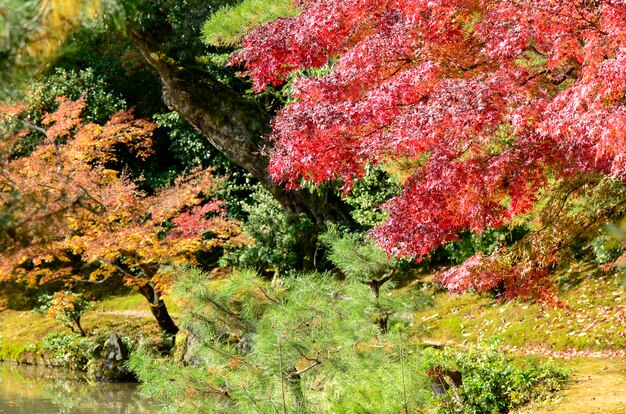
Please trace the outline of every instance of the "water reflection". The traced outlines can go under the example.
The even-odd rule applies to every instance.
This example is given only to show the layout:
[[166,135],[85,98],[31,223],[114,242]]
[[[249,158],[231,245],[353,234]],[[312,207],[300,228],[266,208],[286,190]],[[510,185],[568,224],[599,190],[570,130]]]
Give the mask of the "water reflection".
[[136,384],[120,383],[88,383],[82,373],[34,366],[17,366],[0,363],[0,414],[93,414],[97,413],[126,414],[132,414],[153,413],[159,410],[153,402],[142,397],[138,392]]

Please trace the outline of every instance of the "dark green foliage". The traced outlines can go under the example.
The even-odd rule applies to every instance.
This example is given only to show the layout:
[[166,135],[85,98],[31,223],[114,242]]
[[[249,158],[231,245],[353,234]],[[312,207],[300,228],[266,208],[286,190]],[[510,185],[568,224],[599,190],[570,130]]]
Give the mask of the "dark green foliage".
[[445,261],[457,265],[462,263],[470,257],[479,252],[489,255],[498,248],[510,245],[521,239],[527,231],[526,227],[519,226],[512,229],[506,228],[490,229],[486,229],[482,234],[478,234],[467,231],[460,234],[458,241],[450,243],[437,250],[432,257],[433,262],[438,262]]
[[152,115],[159,128],[155,134],[156,156],[159,160],[158,164],[155,160],[142,167],[146,186],[153,189],[168,185],[182,172],[199,167],[206,167],[211,165],[210,159],[216,158],[215,151],[204,137],[194,129],[175,112],[165,112]]
[[378,169],[369,168],[363,178],[357,181],[352,190],[344,197],[345,201],[354,208],[351,213],[355,221],[362,226],[369,228],[381,224],[386,217],[386,213],[381,209],[381,205],[393,197],[400,193],[400,184],[391,176],[385,172]]
[[166,108],[162,102],[160,79],[122,32],[113,25],[101,23],[88,26],[72,34],[62,46],[59,58],[52,64],[52,68],[59,68],[69,71],[76,72],[87,69],[93,71],[95,77],[104,83],[104,90],[123,99],[129,107],[134,108],[136,117],[150,117],[155,113],[163,112]]
[[[607,236],[608,236],[622,243],[622,244],[626,243],[626,220],[622,219],[620,225],[610,224],[606,226]],[[624,260],[623,254],[617,261],[617,265],[621,272],[621,282],[622,286],[626,291],[626,260]]]
[[154,114],[154,119],[161,129],[165,130],[171,141],[170,149],[174,157],[183,168],[194,168],[200,166],[206,166],[212,155],[212,148],[206,139],[199,132],[194,129],[175,112]]
[[167,152],[174,158],[177,171],[189,170],[197,167],[212,168],[215,177],[224,177],[227,181],[218,192],[220,198],[227,202],[229,216],[242,220],[248,216],[244,211],[243,205],[250,200],[250,196],[254,189],[254,180],[250,174],[229,160],[212,146],[205,137],[195,129],[176,112],[154,114],[154,120],[160,126],[159,133],[167,136],[168,147]]
[[425,351],[428,356],[424,368],[436,383],[439,373],[451,370],[461,371],[463,385],[457,389],[450,387],[447,394],[441,398],[439,412],[443,414],[468,414],[507,413],[512,409],[539,398],[544,398],[549,394],[562,388],[569,374],[566,370],[559,368],[551,361],[544,363],[531,360],[524,364],[512,361],[498,348],[502,341],[493,339],[463,351],[452,349],[441,351],[430,349]]
[[58,103],[54,100],[61,95],[74,101],[84,96],[86,103],[86,107],[83,115],[86,122],[92,122],[103,124],[115,113],[127,107],[123,98],[109,91],[109,85],[91,69],[80,70],[76,71],[57,68],[50,74],[44,77],[42,81],[35,83],[31,88],[29,112],[33,122],[37,122],[44,113],[55,112],[58,108]]
[[236,1],[222,0],[153,0],[151,1],[135,1],[135,6],[130,16],[133,25],[148,31],[154,30],[155,35],[160,37],[159,41],[163,42],[163,52],[177,61],[182,62],[195,63],[197,58],[206,52],[206,47],[201,41],[201,30],[204,23],[220,6],[232,4]]
[[286,214],[283,209],[273,197],[258,185],[249,202],[243,201],[240,204],[243,213],[247,216],[242,226],[246,234],[254,241],[250,244],[242,247],[227,255],[223,260],[224,264],[257,269],[262,272],[284,273],[292,269],[300,269],[313,264],[316,246],[313,237],[313,224],[305,217],[296,217]]

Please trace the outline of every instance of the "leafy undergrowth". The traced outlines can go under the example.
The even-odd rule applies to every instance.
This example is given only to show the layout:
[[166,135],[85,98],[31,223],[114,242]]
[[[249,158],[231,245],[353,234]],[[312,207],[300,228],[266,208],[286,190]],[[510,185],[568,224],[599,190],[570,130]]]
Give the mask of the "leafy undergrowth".
[[[70,329],[63,326],[54,319],[43,314],[30,311],[19,311],[7,309],[0,312],[0,360],[27,363],[38,363],[38,356],[41,352],[41,343],[46,336],[52,333],[71,333]],[[89,334],[99,334],[108,335],[113,332],[120,333],[132,333],[133,336],[149,338],[159,335],[160,331],[149,310],[147,302],[140,294],[129,294],[116,297],[112,297],[97,303],[85,313],[81,320],[85,331]],[[167,303],[175,311],[175,305]]]
[[440,293],[434,295],[434,307],[416,313],[414,331],[421,340],[464,345],[495,336],[503,338],[505,347],[534,354],[547,354],[561,357],[590,355],[621,356],[626,348],[626,292],[619,283],[620,279],[617,275],[603,276],[593,275],[591,265],[580,265],[560,275],[557,281],[559,306],[543,306],[535,303],[519,301],[502,302],[494,298],[473,294],[455,295]]

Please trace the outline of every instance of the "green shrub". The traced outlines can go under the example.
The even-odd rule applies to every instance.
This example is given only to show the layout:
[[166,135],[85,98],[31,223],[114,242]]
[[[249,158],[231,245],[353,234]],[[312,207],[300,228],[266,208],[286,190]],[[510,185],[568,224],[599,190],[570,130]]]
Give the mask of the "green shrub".
[[[245,233],[254,241],[229,253],[222,260],[222,265],[231,265],[243,268],[253,268],[262,272],[273,271],[278,274],[282,274],[292,269],[305,268],[312,263],[315,252],[315,239],[310,234],[314,234],[312,222],[304,216],[297,217],[286,214],[280,205],[267,190],[260,187],[252,194],[250,203],[242,202],[242,208],[248,217],[242,226]],[[308,233],[309,237],[302,236]]]
[[466,350],[450,349],[444,351],[426,350],[423,369],[434,379],[443,371],[459,371],[462,375],[462,385],[457,391],[452,386],[440,400],[439,414],[468,414],[507,413],[512,409],[561,389],[570,373],[558,367],[551,360],[544,364],[530,359],[525,364],[517,363],[506,356],[499,348],[502,340],[492,339]]
[[367,227],[372,227],[380,224],[387,218],[387,213],[381,209],[382,204],[389,200],[400,193],[400,185],[398,181],[386,172],[373,168],[368,168],[364,177],[356,182],[352,190],[343,199],[353,208],[351,214],[355,221],[362,226]]
[[602,265],[614,263],[619,258],[622,253],[622,242],[608,234],[602,234],[590,242],[589,246],[592,252],[595,262]]
[[41,345],[41,349],[48,364],[55,366],[78,370],[86,370],[90,359],[90,341],[78,335],[57,332],[49,334],[44,337]]
[[204,137],[190,125],[176,112],[169,112],[154,115],[154,120],[160,128],[166,130],[171,142],[169,149],[182,167],[190,169],[200,166],[205,166],[212,155],[215,151],[205,137]]

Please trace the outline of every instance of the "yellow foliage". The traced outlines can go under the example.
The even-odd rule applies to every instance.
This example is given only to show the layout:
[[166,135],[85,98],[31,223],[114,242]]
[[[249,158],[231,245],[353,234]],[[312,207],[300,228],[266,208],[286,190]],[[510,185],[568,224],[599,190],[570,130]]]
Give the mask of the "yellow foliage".
[[31,37],[23,49],[25,54],[45,59],[54,57],[58,47],[68,35],[80,25],[82,21],[96,18],[100,13],[102,8],[102,4],[100,0],[43,0],[40,4],[36,13],[32,20],[38,24],[37,32]]

